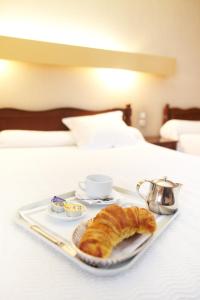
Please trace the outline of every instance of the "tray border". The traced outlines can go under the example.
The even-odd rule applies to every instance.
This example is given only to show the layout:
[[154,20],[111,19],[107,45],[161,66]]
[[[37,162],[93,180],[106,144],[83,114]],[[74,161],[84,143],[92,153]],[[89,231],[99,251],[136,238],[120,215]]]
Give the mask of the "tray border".
[[[146,242],[146,246],[142,248],[142,250],[135,256],[121,264],[111,268],[99,268],[88,265],[75,256],[66,251],[63,251],[60,247],[49,240],[35,231],[30,227],[33,225],[38,225],[36,224],[31,224],[29,220],[25,217],[21,211],[26,210],[31,210],[30,206],[34,207],[40,205],[45,205],[51,198],[46,198],[48,199],[27,204],[18,209],[17,214],[15,218],[15,222],[20,226],[24,228],[25,230],[48,244],[54,249],[58,251],[64,255],[72,262],[80,268],[97,276],[113,276],[125,271],[132,267],[137,261],[147,250],[162,233],[172,222],[179,214],[178,210],[174,215],[163,215],[159,217],[162,221],[159,221],[159,228],[150,239]],[[129,190],[127,190],[121,187],[116,187],[116,189],[122,193],[129,195],[135,195],[135,193]],[[75,195],[75,191],[71,191],[58,196],[61,197],[66,198],[67,196],[71,197]],[[70,243],[70,241],[64,239],[57,234],[56,233],[55,238],[66,243]],[[47,232],[51,235],[55,234],[50,231]],[[70,246],[73,247],[72,243]]]

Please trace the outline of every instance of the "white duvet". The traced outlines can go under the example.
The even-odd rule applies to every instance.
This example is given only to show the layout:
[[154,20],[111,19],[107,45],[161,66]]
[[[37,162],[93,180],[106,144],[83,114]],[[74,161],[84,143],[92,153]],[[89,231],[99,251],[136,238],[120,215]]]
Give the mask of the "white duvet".
[[[46,300],[83,299],[108,300],[135,299],[139,300],[170,299],[200,299],[200,178],[199,174],[200,166],[200,157],[187,155],[149,144],[144,142],[132,147],[90,151],[79,150],[75,147],[12,149],[0,149],[0,199],[1,203],[0,216],[0,300]],[[172,180],[183,183],[183,187],[179,198],[180,202],[180,214],[170,226],[138,261],[133,267],[122,274],[111,278],[96,277],[81,270],[63,256],[26,232],[14,222],[16,211],[22,205],[47,198],[77,188],[77,182],[92,173],[102,173],[112,176],[115,184],[134,190],[137,181],[144,178],[151,179],[167,176]]]

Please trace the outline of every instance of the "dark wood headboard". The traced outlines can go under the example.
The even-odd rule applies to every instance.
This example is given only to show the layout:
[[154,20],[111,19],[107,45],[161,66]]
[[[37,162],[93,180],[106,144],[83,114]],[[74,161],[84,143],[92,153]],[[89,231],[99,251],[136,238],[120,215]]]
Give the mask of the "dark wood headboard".
[[41,111],[28,111],[16,109],[4,108],[0,109],[0,130],[10,129],[43,130],[47,131],[54,130],[66,130],[66,127],[62,124],[61,119],[65,117],[79,116],[90,115],[107,112],[119,110],[123,111],[123,118],[127,125],[131,125],[131,119],[132,111],[129,103],[125,108],[116,108],[107,110],[95,111],[86,110],[74,108],[61,108],[49,110]]
[[185,109],[180,108],[176,107],[170,107],[170,105],[168,104],[166,104],[163,110],[163,124],[167,121],[173,119],[189,120],[193,120],[197,121],[200,120],[200,108],[196,107],[193,107]]

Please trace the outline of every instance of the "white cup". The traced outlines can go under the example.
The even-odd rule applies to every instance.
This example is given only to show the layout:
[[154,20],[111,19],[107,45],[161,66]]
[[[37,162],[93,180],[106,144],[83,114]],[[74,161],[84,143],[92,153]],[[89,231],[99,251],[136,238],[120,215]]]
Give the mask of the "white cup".
[[112,192],[112,190],[113,182],[111,177],[105,175],[95,174],[94,175],[90,175],[86,177],[85,181],[79,182],[79,186],[82,190],[86,192],[86,193],[89,198],[98,199],[104,199],[110,196]]

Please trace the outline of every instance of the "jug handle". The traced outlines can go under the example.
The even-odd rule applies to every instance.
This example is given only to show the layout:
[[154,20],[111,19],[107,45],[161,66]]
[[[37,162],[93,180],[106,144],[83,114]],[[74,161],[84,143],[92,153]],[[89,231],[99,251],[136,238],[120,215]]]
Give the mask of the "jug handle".
[[140,192],[141,185],[145,183],[146,182],[152,183],[152,181],[150,180],[145,180],[147,179],[143,180],[142,180],[137,183],[136,188],[137,191],[140,196],[147,202],[147,198]]

